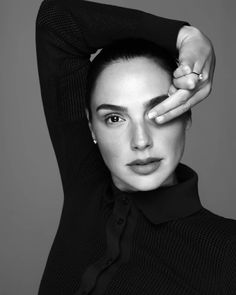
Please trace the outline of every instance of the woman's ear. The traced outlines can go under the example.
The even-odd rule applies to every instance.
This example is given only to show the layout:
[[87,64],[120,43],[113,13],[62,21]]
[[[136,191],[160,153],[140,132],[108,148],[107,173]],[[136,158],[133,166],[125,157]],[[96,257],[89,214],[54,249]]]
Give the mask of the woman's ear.
[[87,108],[85,108],[86,116],[89,123],[90,123],[89,112]]
[[87,119],[88,121],[89,129],[90,129],[93,140],[96,141],[96,139],[93,129],[90,118],[88,109],[86,108],[85,110]]

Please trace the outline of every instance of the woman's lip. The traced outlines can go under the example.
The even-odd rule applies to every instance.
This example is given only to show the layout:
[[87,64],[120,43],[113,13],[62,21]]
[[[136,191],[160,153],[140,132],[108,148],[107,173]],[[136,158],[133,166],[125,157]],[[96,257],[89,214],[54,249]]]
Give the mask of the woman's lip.
[[129,168],[134,172],[139,175],[148,175],[154,172],[159,168],[161,161],[161,159],[145,164],[137,164],[129,165]]
[[162,159],[160,158],[148,157],[150,158],[142,159],[138,159],[127,164],[128,166],[139,165],[146,165],[153,162],[158,161],[159,161]]

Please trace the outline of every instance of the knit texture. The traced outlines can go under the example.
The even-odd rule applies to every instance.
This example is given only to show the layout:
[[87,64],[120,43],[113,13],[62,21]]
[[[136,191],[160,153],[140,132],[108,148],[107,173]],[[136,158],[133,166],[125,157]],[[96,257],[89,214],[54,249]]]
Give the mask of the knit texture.
[[[186,22],[166,19],[141,11],[88,1],[72,0],[44,0],[40,6],[36,21],[36,43],[38,70],[42,100],[49,133],[57,159],[64,191],[64,202],[59,226],[49,254],[39,289],[39,295],[101,294],[110,295],[127,294],[164,295],[219,294],[236,295],[236,221],[219,216],[202,207],[198,198],[196,173],[183,166],[178,175],[181,183],[170,190],[165,191],[166,196],[170,199],[169,203],[163,203],[163,216],[154,217],[160,210],[160,190],[155,190],[149,193],[156,202],[151,204],[142,201],[146,194],[137,195],[140,199],[139,206],[131,196],[114,188],[108,171],[97,148],[93,143],[84,110],[85,104],[86,78],[90,63],[90,55],[115,40],[130,37],[144,38],[164,47],[172,54],[176,56],[176,42],[178,31]],[[194,198],[186,205],[185,198]],[[176,204],[176,197],[179,201],[179,208]],[[171,206],[177,210],[168,210]]]

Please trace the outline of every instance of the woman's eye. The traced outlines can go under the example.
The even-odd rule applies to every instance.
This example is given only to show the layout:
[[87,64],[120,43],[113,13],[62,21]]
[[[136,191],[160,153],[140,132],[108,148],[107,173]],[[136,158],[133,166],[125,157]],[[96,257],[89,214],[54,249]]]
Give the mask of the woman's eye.
[[114,124],[119,123],[125,120],[120,117],[121,116],[115,115],[111,115],[107,117],[106,118],[105,120],[107,124]]

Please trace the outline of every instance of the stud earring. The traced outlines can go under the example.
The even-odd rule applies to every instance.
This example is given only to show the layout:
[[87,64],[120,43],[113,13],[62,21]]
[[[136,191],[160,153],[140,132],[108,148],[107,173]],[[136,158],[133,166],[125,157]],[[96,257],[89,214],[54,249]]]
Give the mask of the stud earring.
[[96,139],[93,139],[94,144],[98,144],[97,143]]

